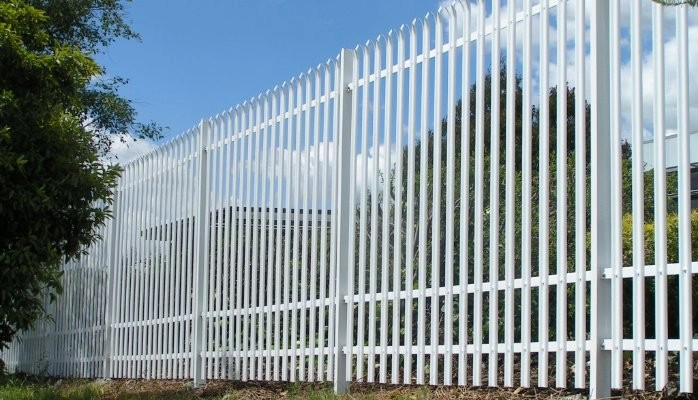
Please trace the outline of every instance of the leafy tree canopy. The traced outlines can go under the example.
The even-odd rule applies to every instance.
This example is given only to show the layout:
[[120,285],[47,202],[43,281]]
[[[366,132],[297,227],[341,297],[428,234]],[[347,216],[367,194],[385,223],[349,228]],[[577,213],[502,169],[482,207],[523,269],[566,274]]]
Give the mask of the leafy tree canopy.
[[120,78],[102,79],[105,70],[91,57],[118,38],[138,38],[124,21],[124,3],[120,0],[3,0],[0,4],[0,147],[0,220],[3,224],[0,235],[0,349],[6,346],[18,331],[28,329],[46,314],[43,304],[46,297],[52,299],[60,293],[61,262],[78,257],[86,246],[100,239],[94,232],[109,216],[110,199],[120,170],[118,166],[105,165],[99,156],[106,153],[116,135],[129,134],[134,137],[157,138],[161,134],[158,125],[138,123],[130,101],[119,96],[118,87],[126,81]]

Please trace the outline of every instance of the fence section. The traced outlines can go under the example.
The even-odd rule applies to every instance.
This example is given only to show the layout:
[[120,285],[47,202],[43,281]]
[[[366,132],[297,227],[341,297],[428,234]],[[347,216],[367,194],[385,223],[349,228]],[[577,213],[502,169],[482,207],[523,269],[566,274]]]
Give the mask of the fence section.
[[[55,323],[43,322],[2,355],[13,369],[37,371],[44,364],[55,375],[123,377],[256,380],[333,381],[340,392],[352,381],[410,384],[589,388],[593,397],[608,396],[610,388],[661,389],[669,382],[680,382],[680,391],[693,392],[697,316],[695,244],[698,214],[691,211],[692,169],[698,158],[689,151],[691,97],[698,85],[687,77],[698,43],[687,40],[698,31],[698,15],[686,6],[668,8],[645,1],[459,1],[352,50],[198,126],[145,157],[127,165],[117,189],[113,221],[103,228],[105,239],[78,262],[66,265],[65,294],[54,307]],[[665,135],[675,130],[678,144],[676,157],[667,150]]]
[[191,378],[192,327],[194,317],[193,302],[194,246],[195,208],[198,152],[198,132],[190,131],[145,157],[126,166],[119,183],[114,210],[116,226],[115,257],[112,270],[113,278],[110,315],[112,329],[110,340],[106,345],[110,353],[108,369],[113,378]]
[[207,379],[280,380],[331,380],[333,375],[334,265],[336,261],[332,225],[335,184],[334,170],[337,102],[336,62],[332,60],[228,113],[218,116],[210,122],[210,139],[207,143],[208,165],[207,215],[211,220],[203,243],[207,243],[204,278],[207,286],[204,299],[205,345],[203,352]]
[[23,332],[10,348],[1,353],[1,357],[9,371],[22,371],[35,374],[46,374],[54,376],[96,378],[102,376],[105,357],[105,338],[108,330],[105,321],[108,299],[105,295],[109,281],[110,250],[109,245],[114,220],[110,220],[96,232],[105,239],[93,245],[89,250],[89,255],[84,256],[79,260],[69,262],[64,265],[62,278],[63,294],[52,304],[47,297],[45,303],[51,319],[39,321],[32,332]]

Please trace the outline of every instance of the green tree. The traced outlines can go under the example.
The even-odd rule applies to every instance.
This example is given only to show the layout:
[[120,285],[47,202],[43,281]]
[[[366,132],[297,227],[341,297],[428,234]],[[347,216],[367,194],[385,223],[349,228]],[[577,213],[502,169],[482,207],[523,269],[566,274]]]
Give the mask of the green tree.
[[136,137],[159,138],[160,130],[156,125],[136,123],[136,114],[129,101],[119,96],[118,89],[125,79],[102,80],[105,70],[91,57],[117,38],[137,38],[124,21],[124,6],[120,0],[7,0],[0,3],[0,148],[0,234],[0,349],[7,346],[18,331],[30,329],[37,320],[46,316],[43,300],[56,298],[61,292],[61,262],[81,256],[87,246],[100,239],[94,230],[109,218],[111,197],[120,169],[106,164],[100,159],[108,150],[115,135],[128,133]]

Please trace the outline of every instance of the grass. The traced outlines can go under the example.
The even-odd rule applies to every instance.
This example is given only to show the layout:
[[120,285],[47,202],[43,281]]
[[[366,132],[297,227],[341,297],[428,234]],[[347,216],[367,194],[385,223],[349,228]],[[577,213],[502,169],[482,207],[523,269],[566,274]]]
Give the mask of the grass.
[[248,385],[230,388],[230,383],[211,384],[202,389],[193,389],[183,382],[171,381],[123,380],[104,381],[76,380],[62,380],[17,374],[15,375],[0,376],[0,400],[81,400],[96,399],[125,400],[138,399],[145,400],[168,399],[180,400],[197,399],[243,400],[273,398],[321,400],[341,399],[345,396],[336,396],[329,387],[297,384],[283,385]]
[[47,380],[38,378],[18,375],[0,377],[0,400],[71,400],[79,400],[100,399],[103,393],[100,387],[93,383],[88,382],[71,384],[64,387],[59,387]]

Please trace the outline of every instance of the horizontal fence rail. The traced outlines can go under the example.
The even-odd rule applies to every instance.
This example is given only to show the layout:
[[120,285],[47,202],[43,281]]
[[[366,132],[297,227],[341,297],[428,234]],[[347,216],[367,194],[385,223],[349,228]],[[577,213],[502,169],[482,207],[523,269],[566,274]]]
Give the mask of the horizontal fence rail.
[[47,307],[53,318],[24,333],[1,355],[10,370],[74,377],[192,379],[197,385],[211,379],[274,381],[332,381],[339,393],[351,382],[589,389],[592,398],[609,396],[611,389],[661,390],[671,383],[690,393],[697,373],[698,323],[698,201],[693,200],[698,171],[698,121],[690,116],[698,98],[698,83],[688,75],[698,53],[698,12],[686,6],[667,7],[645,0],[485,0],[456,2],[342,54],[240,105],[207,120],[149,154],[126,165],[115,192],[113,218],[99,229],[103,240],[86,250],[88,254],[64,265],[64,294]]

